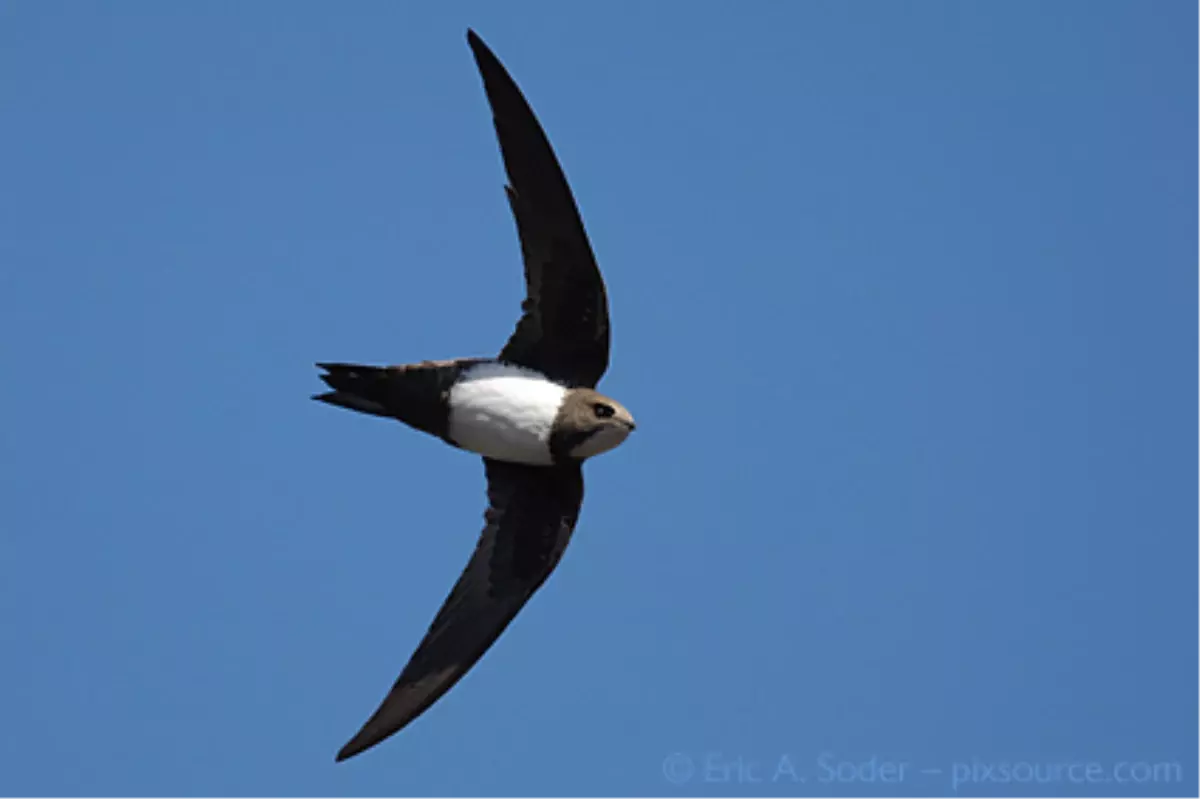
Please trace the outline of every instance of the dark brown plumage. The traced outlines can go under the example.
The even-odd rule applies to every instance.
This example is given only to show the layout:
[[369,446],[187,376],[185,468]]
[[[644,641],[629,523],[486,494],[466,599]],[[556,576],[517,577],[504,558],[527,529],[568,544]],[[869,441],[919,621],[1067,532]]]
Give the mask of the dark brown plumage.
[[415,428],[439,437],[453,445],[458,446],[448,435],[449,391],[466,370],[484,361],[476,357],[455,360],[422,362],[415,364],[381,367],[352,364],[320,363],[316,365],[328,373],[320,377],[334,391],[312,396],[315,400],[369,414],[397,419]]
[[390,736],[420,714],[452,687],[493,643],[555,567],[567,545],[582,506],[583,478],[578,464],[556,467],[533,467],[484,458],[489,505],[485,515],[485,527],[473,555],[417,649],[379,708],[336,756],[341,762]]
[[521,319],[499,359],[532,368],[568,386],[595,387],[608,366],[610,336],[607,301],[604,285],[570,188],[547,137],[528,104],[502,64],[472,30],[466,35],[482,76],[509,181],[506,191],[516,222],[524,260],[527,294]]
[[[516,221],[525,267],[526,296],[520,321],[496,361],[474,358],[385,367],[339,363],[319,364],[330,390],[313,399],[373,415],[391,417],[450,442],[486,455],[518,451],[531,465],[483,457],[489,494],[485,525],[473,556],[418,647],[378,709],[337,755],[338,762],[360,753],[402,729],[444,695],[483,655],[560,561],[577,520],[583,496],[582,460],[617,446],[634,427],[627,409],[593,390],[608,366],[610,338],[606,291],[571,192],[543,130],[508,73],[479,37],[469,30],[467,38],[484,82],[508,178],[507,196]],[[473,437],[482,428],[506,443],[537,430],[533,448],[492,450]]]

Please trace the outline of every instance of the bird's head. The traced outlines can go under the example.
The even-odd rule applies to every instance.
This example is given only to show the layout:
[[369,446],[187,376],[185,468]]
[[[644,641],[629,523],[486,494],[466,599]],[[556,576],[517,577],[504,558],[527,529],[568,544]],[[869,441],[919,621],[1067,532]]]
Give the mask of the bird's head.
[[557,459],[582,460],[610,450],[621,444],[636,426],[633,417],[623,405],[591,389],[579,388],[568,390],[554,422],[550,443],[551,449]]

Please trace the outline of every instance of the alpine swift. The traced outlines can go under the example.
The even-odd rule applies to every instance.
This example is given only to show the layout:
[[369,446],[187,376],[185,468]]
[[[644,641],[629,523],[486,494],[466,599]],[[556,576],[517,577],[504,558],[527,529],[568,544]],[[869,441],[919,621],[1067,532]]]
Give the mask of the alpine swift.
[[496,358],[467,358],[382,367],[337,363],[317,364],[330,391],[313,399],[361,412],[392,418],[483,457],[488,499],[485,525],[471,559],[381,706],[337,755],[338,762],[366,750],[402,729],[444,695],[484,654],[560,561],[578,518],[583,496],[582,461],[620,445],[636,425],[627,408],[594,390],[608,365],[610,333],[605,287],[566,179],[542,128],[512,78],[480,38],[470,29],[466,36],[482,78],[508,179],[506,193],[515,221],[524,264],[526,295],[516,328]]

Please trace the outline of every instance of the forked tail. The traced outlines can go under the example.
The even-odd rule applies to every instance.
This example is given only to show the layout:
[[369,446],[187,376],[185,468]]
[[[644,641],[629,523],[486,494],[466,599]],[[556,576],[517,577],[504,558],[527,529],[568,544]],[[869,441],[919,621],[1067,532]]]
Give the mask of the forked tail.
[[318,363],[317,367],[328,372],[320,377],[333,391],[313,396],[313,399],[357,411],[385,417],[395,415],[389,408],[389,389],[388,368],[350,364]]
[[416,364],[382,367],[335,363],[317,363],[318,367],[326,372],[321,378],[333,391],[312,396],[315,400],[369,414],[397,419],[415,428],[446,439],[448,431],[449,392],[463,371],[481,362],[477,357],[447,361],[428,361]]

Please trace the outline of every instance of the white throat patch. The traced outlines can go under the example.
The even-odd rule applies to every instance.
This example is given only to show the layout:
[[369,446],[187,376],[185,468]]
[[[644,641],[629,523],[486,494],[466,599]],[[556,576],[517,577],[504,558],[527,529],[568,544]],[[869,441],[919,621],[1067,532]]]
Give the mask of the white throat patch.
[[566,395],[566,389],[534,371],[507,364],[482,363],[466,371],[450,391],[449,438],[463,448],[494,459],[536,465],[552,465],[549,443],[551,428]]

